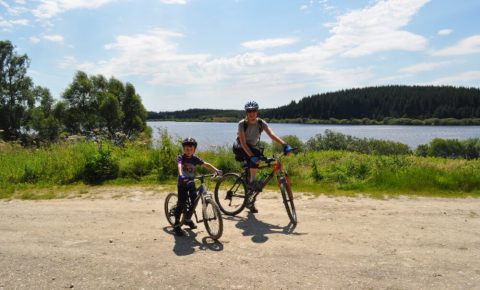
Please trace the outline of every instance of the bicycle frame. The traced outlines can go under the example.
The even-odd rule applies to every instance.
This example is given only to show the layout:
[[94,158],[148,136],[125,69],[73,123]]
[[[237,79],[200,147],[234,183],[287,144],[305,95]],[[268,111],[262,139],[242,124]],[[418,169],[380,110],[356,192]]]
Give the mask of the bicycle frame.
[[[260,159],[263,161],[267,163],[267,164],[258,167],[258,169],[270,168],[274,168],[273,169],[262,182],[261,187],[262,189],[269,183],[272,178],[276,175],[277,179],[277,183],[280,187],[281,179],[283,176],[290,187],[291,186],[290,179],[289,181],[288,175],[284,170],[283,172],[281,158],[287,155],[283,154],[282,155],[276,158],[266,158]],[[246,177],[248,178],[249,174],[249,170],[247,167],[245,170]],[[254,195],[256,195],[260,192],[256,192],[256,194]]]
[[192,206],[190,198],[187,198],[187,206],[189,211],[193,211],[193,214],[195,217],[196,222],[199,223],[204,221],[203,219],[199,219],[197,213],[196,214],[196,209],[200,200],[202,200],[202,210],[204,210],[206,205],[205,199],[209,198],[211,199],[211,194],[207,193],[206,187],[204,183],[204,178],[212,176],[212,177],[216,175],[211,174],[213,175],[204,175],[197,177],[196,176],[192,182],[195,180],[200,180],[201,184],[196,190],[197,195]]

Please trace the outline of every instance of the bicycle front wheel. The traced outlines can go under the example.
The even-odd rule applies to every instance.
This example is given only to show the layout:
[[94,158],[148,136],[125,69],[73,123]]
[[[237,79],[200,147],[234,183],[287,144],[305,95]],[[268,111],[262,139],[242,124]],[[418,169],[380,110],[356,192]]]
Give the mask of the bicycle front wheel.
[[204,208],[203,213],[204,224],[209,235],[213,240],[218,240],[221,236],[223,232],[223,219],[219,208],[217,204],[212,200],[206,198],[205,203],[206,203]]
[[221,211],[225,214],[230,216],[234,216],[241,212],[245,208],[247,200],[246,197],[246,185],[243,179],[238,174],[234,173],[227,173],[218,180],[216,185],[214,194],[215,200]]
[[297,223],[297,217],[295,208],[294,203],[293,193],[292,192],[291,187],[288,183],[286,179],[282,178],[282,179],[280,183],[280,188],[284,205],[285,205],[286,210],[289,218],[292,223],[295,224]]
[[[167,220],[170,225],[174,226],[175,222],[175,214],[177,206],[178,198],[178,194],[176,193],[169,193],[166,198],[165,201],[164,207],[165,213]],[[185,215],[182,211],[180,218],[179,223],[180,221],[180,225],[182,225],[185,219]]]

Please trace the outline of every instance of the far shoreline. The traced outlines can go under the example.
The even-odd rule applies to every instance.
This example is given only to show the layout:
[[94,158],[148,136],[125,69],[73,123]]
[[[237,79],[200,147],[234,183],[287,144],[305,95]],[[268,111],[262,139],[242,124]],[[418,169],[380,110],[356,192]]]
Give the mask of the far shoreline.
[[[300,118],[294,119],[282,119],[264,118],[268,123],[289,124],[320,125],[363,125],[380,126],[384,125],[395,126],[395,125],[402,126],[480,126],[480,118],[461,119],[451,118],[432,118],[423,120],[419,119],[399,118],[386,118],[380,121],[365,118],[361,119],[328,119],[328,120]],[[166,119],[147,119],[147,122],[189,122],[212,123],[236,123],[242,118],[218,117],[212,117],[210,118]]]

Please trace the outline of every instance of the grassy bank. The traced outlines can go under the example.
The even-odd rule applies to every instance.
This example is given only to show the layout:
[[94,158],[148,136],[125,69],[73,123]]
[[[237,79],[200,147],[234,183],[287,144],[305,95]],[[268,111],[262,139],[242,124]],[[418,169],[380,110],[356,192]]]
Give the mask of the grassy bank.
[[[158,144],[154,148],[144,145],[130,144],[123,148],[92,143],[84,143],[57,145],[39,149],[29,149],[13,146],[3,146],[0,151],[0,198],[48,199],[62,197],[58,192],[98,184],[121,185],[147,185],[158,184],[171,185],[175,184],[175,157],[179,152],[179,146],[165,133]],[[472,196],[480,198],[480,160],[456,160],[408,155],[384,156],[342,151],[309,151],[285,158],[284,166],[287,168],[297,192],[309,192],[313,194],[344,195],[362,194],[372,196],[420,195],[425,196],[460,197]],[[213,151],[198,152],[200,156],[225,171],[240,171],[239,165],[228,148],[220,148]],[[271,188],[276,188],[272,183]]]

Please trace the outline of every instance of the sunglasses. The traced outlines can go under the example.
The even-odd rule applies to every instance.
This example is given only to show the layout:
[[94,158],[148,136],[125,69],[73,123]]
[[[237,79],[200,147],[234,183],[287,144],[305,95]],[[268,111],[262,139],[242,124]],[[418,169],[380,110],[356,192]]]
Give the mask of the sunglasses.
[[254,109],[250,109],[245,111],[248,113],[252,112],[256,112],[258,111]]

